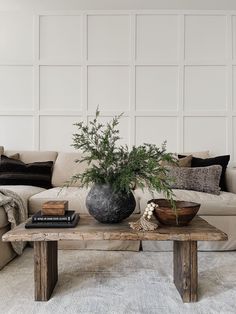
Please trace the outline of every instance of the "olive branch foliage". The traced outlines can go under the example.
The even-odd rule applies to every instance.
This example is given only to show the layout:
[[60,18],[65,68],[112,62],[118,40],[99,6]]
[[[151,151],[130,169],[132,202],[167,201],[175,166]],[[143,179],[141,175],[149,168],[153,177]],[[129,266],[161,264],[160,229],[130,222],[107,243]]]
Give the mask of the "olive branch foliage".
[[174,163],[175,159],[172,154],[166,151],[166,142],[164,142],[160,148],[153,144],[145,144],[138,146],[134,146],[129,150],[128,145],[119,145],[116,143],[120,140],[119,131],[117,127],[120,119],[123,114],[114,117],[111,121],[104,124],[99,122],[99,110],[97,107],[95,118],[87,124],[83,122],[74,123],[78,130],[73,136],[73,142],[72,146],[77,150],[82,151],[83,158],[75,161],[79,163],[86,163],[89,165],[83,173],[75,174],[67,184],[67,186],[79,180],[82,187],[88,187],[91,183],[96,184],[107,184],[111,185],[114,191],[120,191],[130,193],[134,188],[138,187],[142,188],[147,187],[152,193],[155,191],[164,193],[165,197],[169,199],[173,203],[173,193],[167,175],[167,168],[164,166],[165,162],[170,163]]

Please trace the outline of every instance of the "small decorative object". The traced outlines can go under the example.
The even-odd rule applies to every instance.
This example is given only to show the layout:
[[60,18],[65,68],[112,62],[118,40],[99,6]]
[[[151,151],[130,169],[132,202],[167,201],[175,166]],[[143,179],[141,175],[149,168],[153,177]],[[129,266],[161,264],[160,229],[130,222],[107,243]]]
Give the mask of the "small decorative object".
[[151,222],[150,219],[152,218],[153,212],[156,206],[159,206],[152,202],[148,204],[144,212],[140,219],[139,219],[135,222],[131,222],[129,223],[131,228],[138,231],[152,231],[157,229],[158,228],[158,224]]
[[44,203],[43,203],[41,212],[43,216],[44,215],[65,215],[65,211],[69,210],[68,209],[68,201],[64,200],[59,200],[61,201],[48,201]]
[[82,159],[75,161],[80,163],[87,162],[85,172],[74,175],[66,185],[67,186],[74,182],[79,181],[81,187],[93,184],[86,200],[86,205],[90,214],[101,223],[117,223],[131,215],[135,208],[135,200],[132,191],[135,187],[147,188],[152,191],[163,192],[167,199],[172,199],[173,194],[167,174],[167,170],[163,162],[176,162],[173,154],[166,152],[166,141],[160,148],[153,144],[144,144],[140,146],[133,146],[130,150],[127,145],[121,146],[117,144],[120,139],[117,127],[122,114],[113,118],[110,122],[102,125],[99,121],[99,111],[97,109],[95,118],[86,125],[83,121],[75,124],[79,131],[73,135],[73,142],[72,146],[83,153]]
[[166,225],[175,226],[184,226],[186,225],[194,218],[198,211],[201,205],[197,203],[185,201],[179,201],[181,200],[174,201],[175,206],[175,210],[173,210],[173,207],[170,201],[166,199],[153,199],[148,202],[149,203],[153,203],[157,205],[159,205],[154,207],[154,214],[159,222],[162,224]]

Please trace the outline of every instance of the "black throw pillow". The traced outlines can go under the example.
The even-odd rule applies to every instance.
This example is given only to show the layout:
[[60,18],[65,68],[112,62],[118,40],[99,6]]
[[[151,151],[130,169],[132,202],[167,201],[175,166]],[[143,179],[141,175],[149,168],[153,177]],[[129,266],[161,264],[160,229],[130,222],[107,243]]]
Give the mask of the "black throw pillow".
[[0,160],[0,185],[27,185],[40,187],[48,189],[52,187],[51,182],[52,173],[53,161],[37,162],[26,164],[24,162],[10,158],[4,155],[1,155]]
[[[205,167],[214,165],[218,165],[222,166],[222,171],[219,185],[222,191],[227,191],[226,184],[226,180],[225,175],[227,166],[230,159],[230,155],[222,155],[224,156],[220,156],[209,158],[203,159],[201,158],[193,157],[191,163],[191,167]],[[178,155],[179,159],[180,158],[186,157],[183,155]]]

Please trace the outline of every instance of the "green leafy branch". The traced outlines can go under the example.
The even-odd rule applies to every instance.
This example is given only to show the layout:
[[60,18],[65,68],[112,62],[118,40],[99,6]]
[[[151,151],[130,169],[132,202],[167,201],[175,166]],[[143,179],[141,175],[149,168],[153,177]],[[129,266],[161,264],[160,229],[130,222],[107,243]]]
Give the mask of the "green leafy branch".
[[80,181],[82,187],[90,185],[91,183],[104,184],[108,184],[112,186],[115,191],[123,191],[130,193],[132,189],[138,187],[142,188],[146,187],[152,192],[163,192],[167,199],[173,201],[173,193],[167,175],[166,163],[175,163],[175,157],[166,151],[166,142],[164,142],[160,148],[153,144],[145,144],[138,146],[134,146],[129,150],[128,145],[118,145],[118,141],[120,140],[119,131],[117,127],[122,114],[114,117],[111,121],[104,124],[99,122],[99,111],[97,108],[95,118],[86,125],[83,121],[75,124],[77,131],[73,136],[73,142],[72,146],[77,150],[81,151],[83,156],[82,159],[75,161],[81,163],[85,162],[89,165],[84,172],[74,175],[67,184],[69,185],[73,182]]

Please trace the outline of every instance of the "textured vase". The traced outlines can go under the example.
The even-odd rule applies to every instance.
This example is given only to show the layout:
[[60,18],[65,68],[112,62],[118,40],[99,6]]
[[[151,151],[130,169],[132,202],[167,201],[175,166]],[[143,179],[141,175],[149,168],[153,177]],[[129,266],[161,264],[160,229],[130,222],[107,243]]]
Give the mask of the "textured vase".
[[130,216],[133,212],[135,208],[136,202],[132,192],[128,193],[130,194],[119,192],[115,192],[110,185],[105,184],[103,185],[95,184],[91,189],[88,194],[86,200],[86,206],[90,214],[97,220],[102,223],[117,223]]

